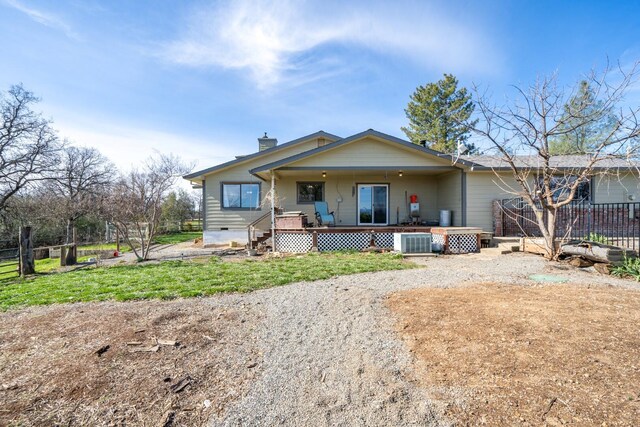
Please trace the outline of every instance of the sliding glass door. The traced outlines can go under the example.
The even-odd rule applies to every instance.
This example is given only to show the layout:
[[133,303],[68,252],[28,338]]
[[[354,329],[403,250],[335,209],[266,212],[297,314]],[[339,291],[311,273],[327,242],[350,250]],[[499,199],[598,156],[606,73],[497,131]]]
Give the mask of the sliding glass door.
[[358,225],[388,225],[388,184],[358,184]]

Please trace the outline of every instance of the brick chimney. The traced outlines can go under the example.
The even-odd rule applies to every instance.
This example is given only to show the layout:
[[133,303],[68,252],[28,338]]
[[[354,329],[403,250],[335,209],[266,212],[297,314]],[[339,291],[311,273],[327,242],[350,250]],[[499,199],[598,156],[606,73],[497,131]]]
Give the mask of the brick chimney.
[[266,131],[264,135],[265,136],[258,138],[259,146],[259,151],[263,151],[274,147],[277,145],[277,139],[275,138],[270,138],[268,137]]

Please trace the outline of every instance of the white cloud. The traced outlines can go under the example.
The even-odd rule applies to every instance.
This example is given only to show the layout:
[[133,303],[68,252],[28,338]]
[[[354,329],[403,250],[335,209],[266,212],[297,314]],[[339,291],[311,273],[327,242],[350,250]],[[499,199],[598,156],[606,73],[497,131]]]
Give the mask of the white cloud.
[[96,148],[103,154],[113,161],[117,168],[125,172],[139,165],[156,152],[167,154],[171,153],[177,155],[186,162],[194,165],[194,170],[203,169],[233,159],[239,148],[231,142],[238,139],[230,136],[218,136],[210,140],[148,129],[127,124],[117,123],[112,119],[99,120],[87,117],[81,117],[58,110],[54,126],[58,131],[61,138],[67,139],[72,145],[87,146]]
[[65,21],[51,13],[44,12],[28,6],[17,0],[4,0],[4,3],[13,8],[25,14],[34,21],[50,28],[64,32],[67,37],[74,39],[78,39],[79,37]]
[[[328,54],[320,61],[314,50],[327,45],[357,47],[391,55],[400,55],[432,69],[443,70],[471,70],[490,73],[500,66],[500,61],[490,43],[478,28],[462,22],[459,16],[448,16],[432,7],[419,3],[408,5],[393,3],[353,5],[349,4],[312,4],[296,1],[261,1],[240,0],[194,10],[185,24],[185,31],[178,39],[167,44],[161,55],[170,61],[191,66],[246,70],[260,88],[267,89],[281,83],[297,82],[300,75],[306,80],[314,80],[316,75],[321,77],[340,68],[323,64]],[[349,66],[347,58],[341,66]]]

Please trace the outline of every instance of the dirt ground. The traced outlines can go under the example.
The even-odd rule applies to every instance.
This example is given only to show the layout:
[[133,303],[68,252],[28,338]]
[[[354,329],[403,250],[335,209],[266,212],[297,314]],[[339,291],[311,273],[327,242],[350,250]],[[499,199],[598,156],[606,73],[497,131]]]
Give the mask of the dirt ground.
[[420,379],[440,405],[445,415],[457,425],[569,425],[626,426],[637,425],[640,418],[640,292],[610,287],[593,287],[573,285],[541,285],[530,287],[494,284],[482,284],[469,287],[446,289],[418,289],[396,293],[390,296],[387,303],[398,319],[398,329],[417,361]]
[[28,309],[0,315],[0,425],[203,425],[213,412],[221,414],[226,405],[246,392],[248,385],[261,369],[260,358],[252,328],[260,314],[240,305],[229,307],[207,300],[190,299],[170,302],[150,301],[131,303],[100,303],[67,305]]

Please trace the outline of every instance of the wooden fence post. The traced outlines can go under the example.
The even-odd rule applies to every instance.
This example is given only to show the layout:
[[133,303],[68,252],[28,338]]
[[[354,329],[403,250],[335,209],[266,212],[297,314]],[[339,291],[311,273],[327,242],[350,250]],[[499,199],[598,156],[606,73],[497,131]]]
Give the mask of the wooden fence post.
[[20,275],[23,276],[35,273],[35,265],[33,253],[32,228],[30,226],[20,227],[19,241],[20,271]]
[[67,251],[66,260],[66,265],[75,265],[77,262],[77,231],[76,227],[73,227],[72,232],[72,245],[68,247]]

